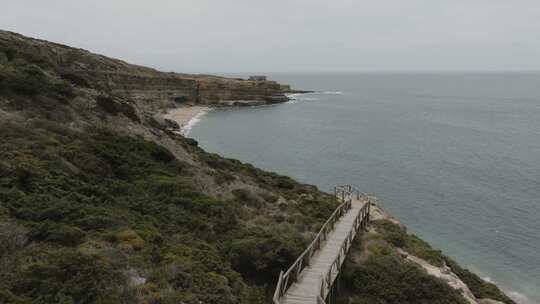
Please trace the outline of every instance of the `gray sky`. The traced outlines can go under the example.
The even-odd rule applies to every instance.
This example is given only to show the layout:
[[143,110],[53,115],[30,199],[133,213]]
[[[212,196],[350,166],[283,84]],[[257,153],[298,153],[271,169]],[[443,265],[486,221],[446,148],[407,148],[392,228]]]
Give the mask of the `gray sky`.
[[365,71],[474,70],[540,70],[540,0],[265,0],[91,0],[2,0],[0,15],[0,28],[40,38],[83,48],[112,57],[169,71],[186,72]]

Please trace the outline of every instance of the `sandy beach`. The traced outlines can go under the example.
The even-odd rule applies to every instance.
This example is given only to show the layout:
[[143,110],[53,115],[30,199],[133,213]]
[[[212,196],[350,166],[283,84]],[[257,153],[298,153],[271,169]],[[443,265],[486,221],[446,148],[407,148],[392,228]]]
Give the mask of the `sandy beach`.
[[184,107],[181,107],[169,110],[163,117],[172,120],[176,122],[180,125],[180,133],[183,135],[187,135],[193,126],[199,121],[202,116],[210,110],[210,107],[198,106],[188,106]]

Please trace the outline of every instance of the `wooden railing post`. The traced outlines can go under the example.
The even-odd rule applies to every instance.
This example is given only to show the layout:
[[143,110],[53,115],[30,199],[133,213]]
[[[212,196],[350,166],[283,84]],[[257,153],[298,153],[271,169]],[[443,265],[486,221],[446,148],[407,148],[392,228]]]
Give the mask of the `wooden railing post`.
[[368,223],[370,219],[370,214],[371,202],[369,198],[368,197],[367,206],[367,219]]

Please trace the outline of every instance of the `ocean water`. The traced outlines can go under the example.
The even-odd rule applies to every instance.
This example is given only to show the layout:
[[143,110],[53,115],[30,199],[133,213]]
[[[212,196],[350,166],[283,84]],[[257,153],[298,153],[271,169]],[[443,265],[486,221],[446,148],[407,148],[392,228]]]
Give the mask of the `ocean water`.
[[335,184],[350,183],[380,198],[383,206],[417,234],[487,280],[495,282],[520,303],[540,303],[540,74],[530,73],[362,73],[329,74],[270,74],[272,79],[291,84],[296,88],[316,90],[313,94],[298,95],[289,103],[271,106],[210,111],[191,129],[190,136],[198,140],[203,148],[296,178],[300,181],[317,185],[323,190],[330,190]]

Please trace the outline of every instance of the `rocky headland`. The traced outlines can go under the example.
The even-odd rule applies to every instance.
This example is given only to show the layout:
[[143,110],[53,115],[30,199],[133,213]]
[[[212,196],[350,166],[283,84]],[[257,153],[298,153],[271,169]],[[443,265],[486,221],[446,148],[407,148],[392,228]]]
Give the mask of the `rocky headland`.
[[[291,89],[289,85],[281,84],[271,80],[257,81],[235,78],[228,78],[209,75],[198,75],[161,72],[150,68],[129,64],[123,61],[94,54],[88,51],[63,45],[26,37],[12,32],[0,31],[0,47],[7,49],[13,49],[30,57],[45,61],[57,72],[60,77],[83,87],[92,87],[129,99],[137,103],[141,108],[162,109],[173,108],[179,105],[202,105],[213,106],[255,104],[270,104],[288,101],[286,93],[304,92]],[[4,61],[8,58],[0,58],[0,62]]]

